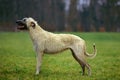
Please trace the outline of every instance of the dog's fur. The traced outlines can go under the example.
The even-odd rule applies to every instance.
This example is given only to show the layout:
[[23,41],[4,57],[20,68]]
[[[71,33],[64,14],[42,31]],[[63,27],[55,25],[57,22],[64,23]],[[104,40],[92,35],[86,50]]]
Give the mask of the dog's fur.
[[33,42],[35,51],[36,51],[37,57],[36,74],[39,74],[40,70],[40,68],[42,61],[42,57],[44,53],[51,54],[57,53],[65,50],[70,49],[74,58],[75,58],[77,62],[81,65],[83,73],[84,76],[85,72],[85,66],[88,70],[88,75],[91,75],[91,71],[90,66],[85,60],[85,56],[91,57],[95,57],[96,55],[96,50],[95,45],[93,45],[94,49],[94,53],[92,54],[88,54],[86,51],[85,41],[79,37],[71,34],[56,34],[43,30],[33,18],[25,18],[21,20],[18,20],[16,23],[21,26],[23,27],[17,27],[20,29],[27,29],[29,32],[31,38]]

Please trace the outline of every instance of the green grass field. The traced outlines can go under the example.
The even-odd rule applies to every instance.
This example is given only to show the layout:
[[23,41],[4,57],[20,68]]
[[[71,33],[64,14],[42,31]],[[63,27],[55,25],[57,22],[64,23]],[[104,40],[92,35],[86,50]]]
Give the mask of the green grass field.
[[43,62],[41,67],[41,71],[39,75],[38,76],[34,75],[35,73],[36,62],[35,53],[32,46],[32,43],[29,36],[27,32],[20,32],[16,33],[12,32],[0,32],[0,80],[120,80],[120,33],[71,33],[79,36],[85,40],[87,44],[87,51],[90,53],[92,53],[93,49],[92,45],[95,41],[97,49],[98,52],[97,55],[94,59],[91,59],[87,58],[87,62],[91,65],[92,71],[92,76],[87,76],[87,72],[85,76],[83,76],[81,74],[81,68],[77,62],[75,61],[70,52],[71,51],[66,51],[60,54],[50,55],[44,55]]

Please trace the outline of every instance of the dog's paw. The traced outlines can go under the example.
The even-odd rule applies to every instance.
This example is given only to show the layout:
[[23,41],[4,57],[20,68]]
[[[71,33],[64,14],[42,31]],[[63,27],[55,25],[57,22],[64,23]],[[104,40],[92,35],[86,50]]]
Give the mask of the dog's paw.
[[39,75],[39,71],[36,71],[35,75]]

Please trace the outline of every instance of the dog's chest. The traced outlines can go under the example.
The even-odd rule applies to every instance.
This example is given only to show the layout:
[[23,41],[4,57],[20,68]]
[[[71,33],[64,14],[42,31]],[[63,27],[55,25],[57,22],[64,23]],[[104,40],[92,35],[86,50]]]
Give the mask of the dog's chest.
[[45,50],[44,49],[44,47],[43,44],[44,46],[43,42],[42,42],[38,40],[33,40],[33,43],[34,49],[36,52],[41,51]]

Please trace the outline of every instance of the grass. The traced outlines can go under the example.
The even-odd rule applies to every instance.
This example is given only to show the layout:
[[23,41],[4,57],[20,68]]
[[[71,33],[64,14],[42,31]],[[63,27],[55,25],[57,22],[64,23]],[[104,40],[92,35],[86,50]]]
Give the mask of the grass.
[[93,47],[92,49],[92,45],[95,41],[98,52],[97,56],[93,59],[91,59],[87,58],[87,62],[91,65],[92,71],[92,76],[87,76],[87,72],[85,76],[82,76],[81,74],[81,68],[77,62],[75,61],[70,52],[71,51],[66,51],[60,54],[52,55],[44,55],[43,62],[41,68],[41,70],[40,75],[36,76],[35,74],[34,76],[36,63],[35,53],[32,47],[32,43],[29,37],[28,33],[24,32],[20,32],[16,33],[12,32],[0,32],[0,80],[81,80],[120,80],[120,33],[71,33],[79,36],[85,40],[87,44],[87,51],[91,53],[92,53]]

